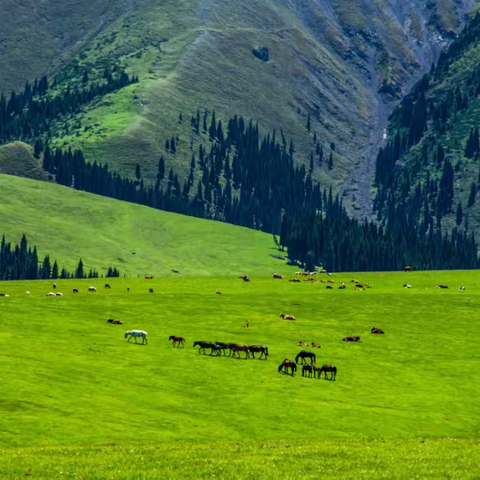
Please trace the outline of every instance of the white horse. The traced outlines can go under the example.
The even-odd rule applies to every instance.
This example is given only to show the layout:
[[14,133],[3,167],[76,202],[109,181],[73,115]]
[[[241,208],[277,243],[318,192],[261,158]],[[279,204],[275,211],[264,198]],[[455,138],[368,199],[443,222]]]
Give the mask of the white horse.
[[142,339],[142,345],[146,343],[147,345],[148,343],[147,337],[147,333],[146,331],[138,330],[130,330],[132,331],[127,331],[125,334],[125,338],[128,338],[129,343],[132,337],[135,339],[135,343],[137,343],[137,337],[141,337]]

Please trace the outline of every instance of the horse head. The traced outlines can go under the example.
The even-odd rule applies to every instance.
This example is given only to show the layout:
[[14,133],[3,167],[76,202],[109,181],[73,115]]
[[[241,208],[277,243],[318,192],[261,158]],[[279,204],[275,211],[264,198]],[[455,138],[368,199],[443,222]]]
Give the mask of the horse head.
[[131,333],[132,332],[129,331],[125,332],[125,338],[127,338]]

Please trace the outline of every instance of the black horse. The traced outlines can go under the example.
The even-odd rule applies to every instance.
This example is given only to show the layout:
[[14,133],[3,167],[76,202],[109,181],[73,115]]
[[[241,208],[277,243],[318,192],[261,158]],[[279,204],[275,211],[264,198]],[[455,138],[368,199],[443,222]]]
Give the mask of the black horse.
[[256,353],[260,353],[260,359],[261,359],[263,355],[265,359],[266,360],[269,354],[267,346],[253,345],[249,347],[249,351],[252,355],[252,358],[255,358],[254,354]]
[[206,349],[211,349],[210,356],[216,353],[216,344],[213,342],[199,341],[195,341],[193,347],[199,346],[199,352],[200,354],[203,349],[203,354],[207,353],[206,352]]
[[291,371],[291,375],[294,376],[297,370],[297,366],[295,362],[291,361],[292,360],[285,359],[282,363],[278,368],[279,373],[283,371],[284,374],[288,374],[288,370],[290,369]]
[[314,375],[316,369],[315,369],[314,365],[310,364],[304,364],[302,367],[302,377],[307,376],[310,378]]
[[321,377],[322,371],[324,374],[324,378],[327,379],[327,373],[330,373],[330,377],[329,380],[336,380],[337,368],[336,366],[332,365],[324,365],[321,367],[316,369],[316,372],[319,380]]
[[315,353],[303,350],[304,351],[299,352],[295,358],[295,362],[299,364],[299,359],[302,359],[301,364],[305,363],[305,359],[309,358],[310,359],[310,363],[315,364],[316,360],[316,356]]
[[226,350],[229,350],[231,344],[222,342],[215,342],[215,353],[216,351],[217,355],[221,355],[223,351],[223,355],[225,356],[226,354]]

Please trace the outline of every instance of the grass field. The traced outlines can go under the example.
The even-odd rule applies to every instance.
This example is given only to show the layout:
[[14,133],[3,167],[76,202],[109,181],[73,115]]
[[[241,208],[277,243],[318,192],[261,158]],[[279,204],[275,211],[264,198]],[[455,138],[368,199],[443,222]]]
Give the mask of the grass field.
[[[0,284],[1,292],[11,295],[0,299],[0,378],[2,389],[0,404],[0,429],[2,436],[0,467],[11,479],[31,472],[34,478],[156,478],[160,477],[291,478],[479,478],[480,385],[477,312],[480,305],[480,272],[417,272],[412,273],[334,274],[335,282],[357,278],[373,285],[368,291],[326,290],[324,284],[295,283],[252,275],[250,284],[232,277],[121,279],[110,281],[112,290],[104,290],[101,281],[94,282],[99,292],[87,293],[88,281],[59,281],[57,289],[66,295],[62,298],[46,298],[51,282],[14,282]],[[321,343],[317,364],[332,363],[338,367],[337,382],[281,375],[276,372],[281,360],[296,356],[298,340]],[[192,346],[195,339],[269,345],[270,355],[268,361],[210,357],[198,354]],[[149,346],[125,343],[124,330],[142,328],[149,333]],[[173,349],[167,341],[170,334],[186,336],[186,349]],[[345,335],[361,335],[363,343],[351,344],[340,341]],[[369,335],[372,325],[385,329],[386,336]],[[108,317],[120,318],[125,324],[117,327],[105,322]],[[279,313],[295,314],[296,322],[281,321]],[[437,283],[449,284],[451,290],[435,290]],[[401,288],[405,280],[414,286],[410,291]],[[457,285],[467,285],[466,292],[458,292]],[[69,293],[76,286],[81,294]],[[242,328],[247,320],[252,327]]]
[[104,275],[109,266],[116,266],[122,275],[153,274],[170,275],[173,268],[185,275],[222,275],[249,273],[270,273],[276,270],[287,272],[292,270],[285,262],[271,257],[280,253],[275,247],[271,235],[236,226],[179,215],[102,197],[60,186],[6,175],[0,175],[0,189],[2,196],[0,203],[0,235],[5,234],[8,241],[17,242],[25,232],[30,243],[37,246],[41,255],[49,254],[63,266],[73,270],[81,257],[88,268],[95,268]]

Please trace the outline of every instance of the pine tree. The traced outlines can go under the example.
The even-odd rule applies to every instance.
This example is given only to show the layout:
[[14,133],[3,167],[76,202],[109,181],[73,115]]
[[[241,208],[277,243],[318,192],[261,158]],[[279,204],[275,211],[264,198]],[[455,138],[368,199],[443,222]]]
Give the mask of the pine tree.
[[40,154],[42,153],[43,149],[43,144],[41,139],[37,139],[34,145],[34,157],[38,159],[40,158]]
[[139,163],[136,163],[135,172],[135,176],[138,181],[140,181],[141,177],[141,168]]
[[307,120],[307,121],[306,127],[309,133],[311,130],[311,120],[310,113],[308,113]]
[[83,75],[82,82],[84,84],[88,83],[89,79],[88,73],[86,70]]
[[462,222],[463,218],[463,214],[462,205],[460,201],[458,204],[456,215],[456,223],[458,227]]
[[83,278],[85,277],[84,272],[84,265],[82,259],[80,259],[77,267],[75,273],[75,278]]
[[176,154],[176,144],[175,139],[173,136],[170,143],[170,145],[172,153]]
[[165,143],[165,150],[168,152],[170,149],[170,143],[168,139],[167,139]]
[[333,169],[333,151],[331,151],[330,154],[328,162],[328,169],[331,170]]
[[180,111],[179,118],[179,123],[181,124],[183,121],[183,117],[181,112]]
[[469,208],[475,204],[477,191],[477,186],[474,182],[473,184],[472,182],[471,189],[468,201],[468,206]]
[[56,261],[55,260],[53,266],[52,270],[51,277],[53,279],[58,279],[59,273],[58,265]]

